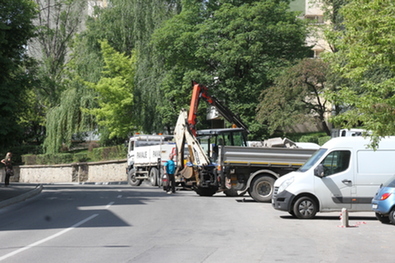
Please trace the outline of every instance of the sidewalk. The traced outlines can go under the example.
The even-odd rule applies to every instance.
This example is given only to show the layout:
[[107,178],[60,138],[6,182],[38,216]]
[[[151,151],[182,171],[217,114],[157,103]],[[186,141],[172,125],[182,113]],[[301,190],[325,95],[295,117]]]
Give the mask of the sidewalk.
[[1,208],[20,202],[30,198],[40,193],[41,193],[43,187],[39,184],[32,184],[14,183],[12,181],[8,187],[4,187],[4,183],[0,183],[0,208]]

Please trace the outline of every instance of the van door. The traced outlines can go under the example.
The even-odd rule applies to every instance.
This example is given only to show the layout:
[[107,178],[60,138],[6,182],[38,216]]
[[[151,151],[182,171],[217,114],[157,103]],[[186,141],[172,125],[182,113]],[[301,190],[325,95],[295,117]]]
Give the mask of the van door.
[[353,171],[350,167],[351,153],[349,150],[337,150],[329,153],[321,163],[323,167],[323,173],[322,177],[315,177],[315,192],[320,201],[320,211],[325,211],[338,210],[342,208],[351,208],[352,193],[354,185],[354,178]]

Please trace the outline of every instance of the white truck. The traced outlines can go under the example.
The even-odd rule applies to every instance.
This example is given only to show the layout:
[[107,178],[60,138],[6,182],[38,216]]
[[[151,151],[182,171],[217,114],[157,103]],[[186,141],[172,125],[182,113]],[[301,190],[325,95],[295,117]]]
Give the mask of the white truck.
[[126,170],[128,183],[133,186],[138,186],[145,180],[149,181],[152,186],[160,186],[162,182],[161,173],[162,175],[162,166],[169,158],[170,153],[175,154],[176,146],[172,135],[135,135],[129,139],[127,159],[127,168]]
[[371,211],[371,202],[380,185],[385,182],[395,174],[395,137],[382,138],[379,144],[378,149],[374,150],[368,147],[371,142],[369,138],[358,137],[342,137],[334,138],[326,143],[298,170],[287,174],[277,179],[274,185],[274,192],[272,203],[275,210],[285,211],[298,218],[305,219],[313,218],[317,212],[331,212],[340,211],[344,208],[351,212],[356,211]]

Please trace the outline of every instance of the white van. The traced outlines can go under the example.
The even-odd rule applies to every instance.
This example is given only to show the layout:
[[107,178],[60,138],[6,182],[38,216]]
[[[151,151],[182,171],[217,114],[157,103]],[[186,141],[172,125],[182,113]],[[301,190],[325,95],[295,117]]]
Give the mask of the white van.
[[273,207],[278,210],[286,211],[299,218],[311,219],[319,212],[341,211],[342,208],[346,208],[350,211],[371,211],[371,201],[381,184],[395,174],[395,137],[382,138],[376,151],[368,147],[371,142],[369,138],[357,137],[340,137],[332,139],[323,145],[299,170],[286,174],[275,181],[272,202]]

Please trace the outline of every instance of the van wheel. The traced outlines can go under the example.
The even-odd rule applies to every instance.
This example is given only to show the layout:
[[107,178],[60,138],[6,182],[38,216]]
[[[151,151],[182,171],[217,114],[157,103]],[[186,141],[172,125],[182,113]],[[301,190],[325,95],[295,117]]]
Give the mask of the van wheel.
[[389,221],[390,223],[395,225],[395,208],[394,208],[390,211],[389,216]]
[[142,181],[143,180],[137,179],[134,177],[136,176],[135,169],[130,169],[128,173],[127,180],[128,178],[128,183],[132,186],[137,186],[141,185]]
[[271,201],[273,192],[275,179],[271,177],[267,176],[259,176],[253,180],[249,188],[249,193],[250,195],[255,201],[260,202],[269,202]]
[[318,210],[318,208],[316,202],[311,197],[305,196],[301,196],[303,197],[298,198],[294,204],[293,209],[293,211],[296,217],[300,219],[310,219],[314,218]]
[[376,217],[381,223],[386,224],[390,223],[390,221],[389,216],[385,216],[381,214],[377,213],[375,213]]
[[159,175],[157,168],[151,168],[149,175],[151,185],[153,186],[157,186],[158,185],[157,183],[158,173]]

